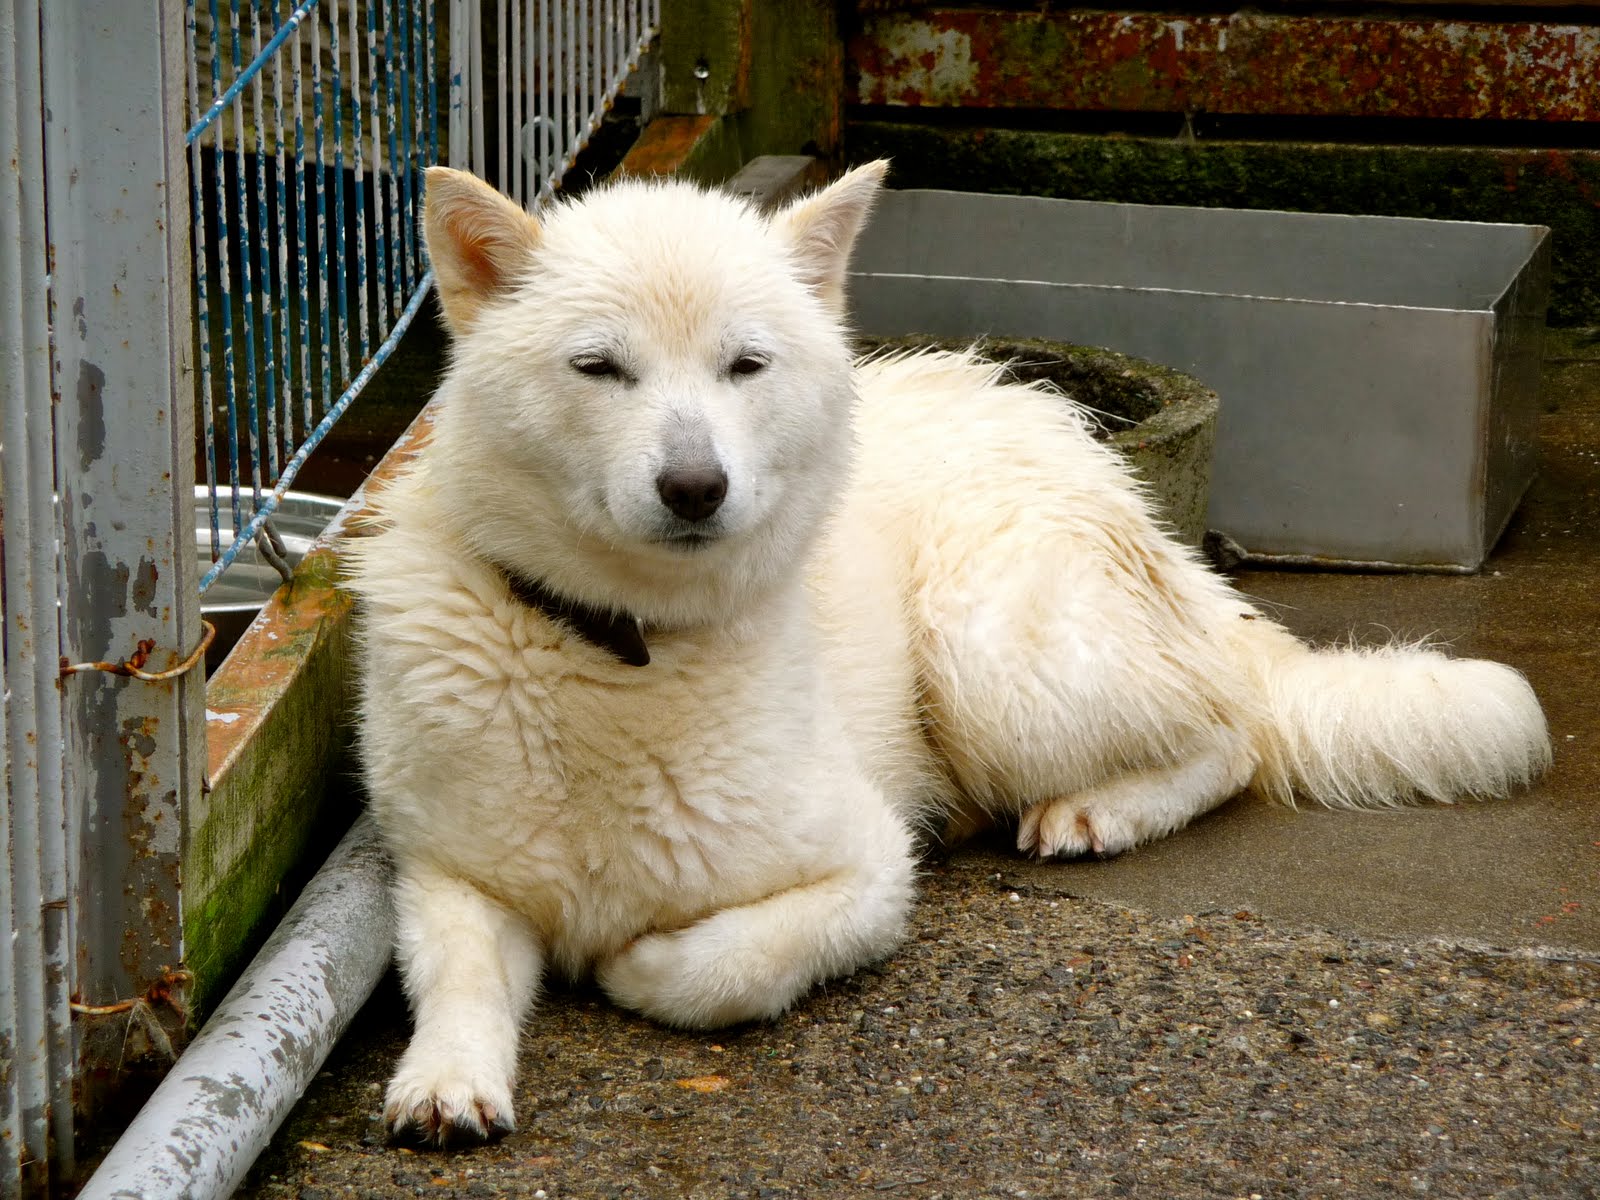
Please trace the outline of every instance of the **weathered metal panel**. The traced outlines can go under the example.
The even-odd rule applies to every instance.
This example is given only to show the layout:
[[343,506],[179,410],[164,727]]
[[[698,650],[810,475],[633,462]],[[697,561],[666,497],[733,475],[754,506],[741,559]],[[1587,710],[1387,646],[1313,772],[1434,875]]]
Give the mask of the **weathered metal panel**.
[[755,157],[743,165],[737,174],[724,184],[724,190],[733,195],[743,197],[763,210],[771,210],[792,199],[808,188],[819,186],[827,182],[827,169],[820,159],[807,155],[769,155]]
[[[884,196],[863,236],[851,285],[858,327],[869,333],[1048,337],[1105,346],[1176,367],[1215,389],[1221,398],[1209,522],[1259,557],[1440,569],[1476,569],[1531,478],[1538,377],[1504,358],[1515,333],[1498,309],[1514,289],[1517,324],[1538,323],[1548,230],[1385,218],[1111,204],[937,192],[891,192]],[[1502,454],[1485,442],[1490,429],[1523,443]]]
[[7,802],[2,832],[10,867],[0,911],[0,1077],[0,1193],[44,1192],[52,1174],[70,1172],[72,1161],[72,1042],[69,997],[72,974],[69,845],[63,786],[61,701],[57,687],[59,565],[57,560],[44,205],[43,84],[38,0],[0,2],[0,42],[15,70],[0,86],[0,160],[7,165],[0,207],[0,392],[4,407],[4,648]]
[[847,48],[852,102],[876,105],[1358,117],[1465,118],[1554,122],[1600,121],[1600,24],[1414,16],[1354,16],[1266,13],[1246,8],[1222,15],[1073,10],[1041,13],[938,8],[868,17]]
[[[193,330],[189,304],[187,175],[183,156],[184,36],[182,0],[135,6],[114,0],[45,6],[42,32],[51,302],[56,471],[63,567],[61,656],[70,663],[139,660],[154,673],[186,660],[201,634],[191,516],[194,393],[188,363]],[[146,1051],[167,1059],[182,1022],[179,880],[183,805],[200,792],[204,684],[199,671],[154,682],[88,669],[63,678],[71,903],[76,909],[74,980],[80,1069],[79,1105],[92,1110],[98,1091]]]
[[1537,469],[1542,367],[1545,350],[1545,322],[1550,293],[1551,241],[1545,238],[1535,249],[1529,269],[1519,273],[1493,304],[1493,342],[1489,349],[1489,393],[1495,400],[1484,409],[1483,443],[1484,545],[1492,546],[1503,532],[1515,510],[1522,491]]

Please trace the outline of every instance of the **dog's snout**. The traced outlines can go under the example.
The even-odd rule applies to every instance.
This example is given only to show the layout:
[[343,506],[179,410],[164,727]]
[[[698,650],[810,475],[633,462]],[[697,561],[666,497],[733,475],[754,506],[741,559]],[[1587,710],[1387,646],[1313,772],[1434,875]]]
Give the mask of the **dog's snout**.
[[720,466],[675,468],[663,471],[657,478],[657,489],[662,501],[671,512],[685,520],[697,522],[706,520],[718,510],[727,495],[728,477]]

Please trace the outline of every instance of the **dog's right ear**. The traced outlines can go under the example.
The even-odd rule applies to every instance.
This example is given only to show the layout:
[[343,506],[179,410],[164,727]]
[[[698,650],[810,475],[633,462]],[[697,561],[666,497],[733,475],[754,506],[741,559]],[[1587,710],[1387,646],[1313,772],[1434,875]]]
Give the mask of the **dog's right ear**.
[[467,172],[436,166],[426,170],[424,234],[444,315],[453,335],[459,337],[470,331],[484,302],[515,285],[540,242],[539,222],[489,185]]

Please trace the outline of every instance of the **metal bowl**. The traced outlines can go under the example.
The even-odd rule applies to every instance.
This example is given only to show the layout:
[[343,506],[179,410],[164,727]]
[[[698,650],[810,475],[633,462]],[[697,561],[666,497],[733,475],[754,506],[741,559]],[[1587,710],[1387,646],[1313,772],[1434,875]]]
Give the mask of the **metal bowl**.
[[[276,569],[262,558],[253,543],[242,547],[237,557],[202,596],[202,614],[218,631],[207,655],[207,674],[214,671],[282,581]],[[291,491],[285,494],[272,519],[292,567],[298,565],[317,538],[346,502],[337,497]],[[199,577],[211,567],[210,490],[204,486],[194,487],[194,517]],[[219,495],[220,550],[226,550],[233,542],[231,495],[223,491]],[[241,503],[247,507],[249,501],[241,495]]]

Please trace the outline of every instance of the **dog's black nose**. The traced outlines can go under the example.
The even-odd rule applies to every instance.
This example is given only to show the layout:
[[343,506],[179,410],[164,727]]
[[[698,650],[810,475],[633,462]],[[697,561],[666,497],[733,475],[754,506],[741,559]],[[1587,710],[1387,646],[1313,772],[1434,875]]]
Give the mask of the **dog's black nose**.
[[668,509],[682,519],[694,522],[704,521],[715,513],[726,497],[728,480],[725,472],[719,467],[670,468],[659,475],[657,481],[658,493]]

